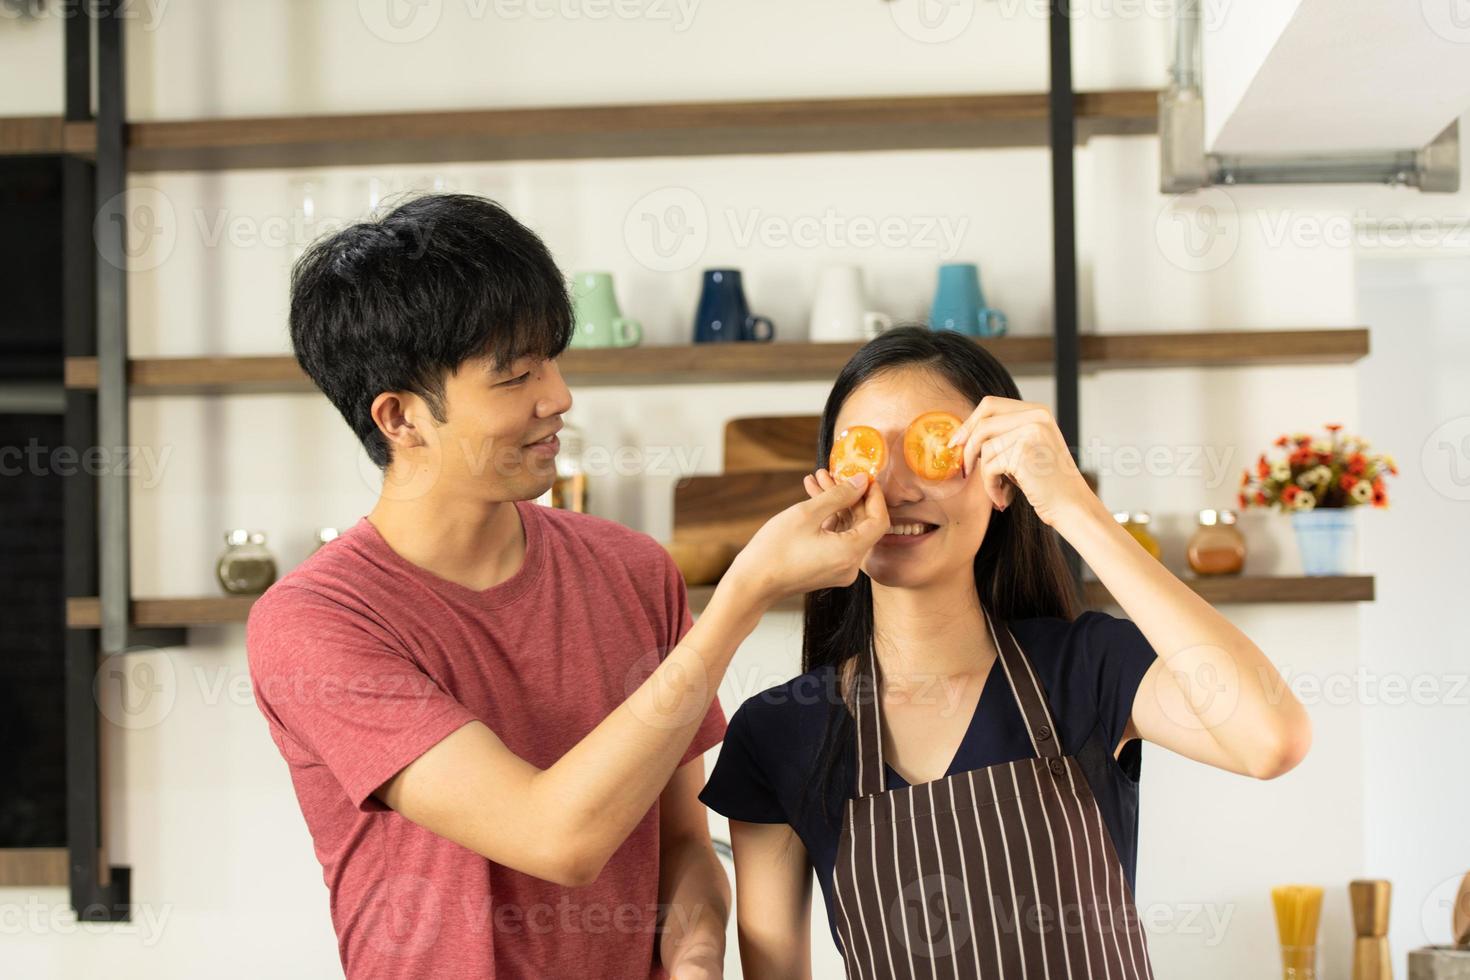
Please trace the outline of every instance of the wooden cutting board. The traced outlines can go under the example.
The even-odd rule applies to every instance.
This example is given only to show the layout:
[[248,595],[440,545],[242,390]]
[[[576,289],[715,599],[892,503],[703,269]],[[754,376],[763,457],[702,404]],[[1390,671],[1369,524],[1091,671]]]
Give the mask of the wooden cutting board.
[[790,506],[808,499],[800,473],[790,470],[764,470],[689,477],[674,486],[673,535],[675,540],[725,542],[743,546],[768,518]]
[[725,428],[723,468],[726,473],[785,470],[813,472],[821,417],[813,415],[743,418],[730,419]]

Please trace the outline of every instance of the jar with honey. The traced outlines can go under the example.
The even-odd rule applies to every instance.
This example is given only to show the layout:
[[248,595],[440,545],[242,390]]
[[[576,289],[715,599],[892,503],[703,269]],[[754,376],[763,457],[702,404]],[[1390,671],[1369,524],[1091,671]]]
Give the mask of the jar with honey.
[[584,463],[584,438],[581,431],[569,423],[565,423],[558,436],[562,447],[555,460],[555,481],[535,502],[546,506],[583,513],[589,513],[588,475]]
[[1187,543],[1187,558],[1190,568],[1199,576],[1234,575],[1242,571],[1246,553],[1246,543],[1243,535],[1236,525],[1236,513],[1230,510],[1203,509],[1198,514],[1199,525]]
[[1148,528],[1152,518],[1148,512],[1132,512],[1120,511],[1113,514],[1114,519],[1126,529],[1144,549],[1157,560],[1162,560],[1160,545]]

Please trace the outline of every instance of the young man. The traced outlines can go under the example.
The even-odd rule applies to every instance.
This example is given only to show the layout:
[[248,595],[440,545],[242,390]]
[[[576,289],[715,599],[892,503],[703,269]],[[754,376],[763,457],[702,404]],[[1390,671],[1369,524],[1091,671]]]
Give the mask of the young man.
[[[379,221],[356,225],[314,245],[293,270],[289,327],[298,362],[346,419],[385,478],[373,511],[276,583],[251,609],[246,645],[256,699],[288,768],[325,877],[342,962],[348,977],[704,978],[721,976],[729,891],[696,796],[703,784],[702,753],[722,738],[725,718],[713,696],[735,650],[768,606],[786,595],[850,582],[888,523],[881,493],[850,483],[771,518],[740,555],[694,625],[680,574],[658,543],[609,521],[534,505],[552,482],[560,418],[573,404],[555,361],[573,327],[563,278],[540,239],[492,202],[467,195],[435,195],[407,202]],[[846,507],[860,519],[838,534],[821,525]]]

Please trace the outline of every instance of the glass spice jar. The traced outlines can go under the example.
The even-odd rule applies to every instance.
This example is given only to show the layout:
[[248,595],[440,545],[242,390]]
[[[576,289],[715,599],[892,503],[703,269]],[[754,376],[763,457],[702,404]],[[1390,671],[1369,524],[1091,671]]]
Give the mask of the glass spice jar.
[[1236,513],[1231,510],[1203,509],[1198,514],[1199,525],[1187,543],[1187,561],[1196,575],[1207,576],[1239,574],[1243,568],[1246,552],[1245,537],[1236,525]]
[[225,536],[227,547],[217,562],[217,577],[224,590],[229,594],[247,595],[263,593],[276,579],[276,565],[273,557],[266,547],[266,538],[264,532],[252,532],[242,529],[228,531]]
[[1117,512],[1113,514],[1114,519],[1128,531],[1149,554],[1157,560],[1161,560],[1161,549],[1157,540],[1148,529],[1151,519],[1149,512],[1139,512]]
[[331,527],[324,527],[318,529],[316,533],[315,542],[312,548],[313,553],[323,545],[335,539],[341,535],[339,529]]
[[580,430],[566,422],[558,435],[561,447],[556,457],[554,483],[536,502],[546,506],[588,514],[588,479],[583,462],[584,438]]
[[552,489],[554,507],[588,514],[588,480],[583,463],[584,441],[581,431],[569,425],[564,425],[560,438],[562,447],[556,458],[557,477]]

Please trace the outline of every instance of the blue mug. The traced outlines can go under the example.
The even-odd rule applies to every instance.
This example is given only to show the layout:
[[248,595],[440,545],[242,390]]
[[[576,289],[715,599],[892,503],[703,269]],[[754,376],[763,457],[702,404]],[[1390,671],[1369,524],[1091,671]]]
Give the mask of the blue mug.
[[732,269],[713,269],[704,271],[703,286],[694,323],[694,343],[751,341],[768,342],[774,339],[775,332],[772,320],[751,314],[744,294],[740,270]]
[[998,310],[987,307],[981,287],[977,265],[971,263],[943,264],[939,269],[938,282],[930,314],[930,325],[932,330],[949,330],[972,336],[1001,336],[1007,332],[1007,318]]

